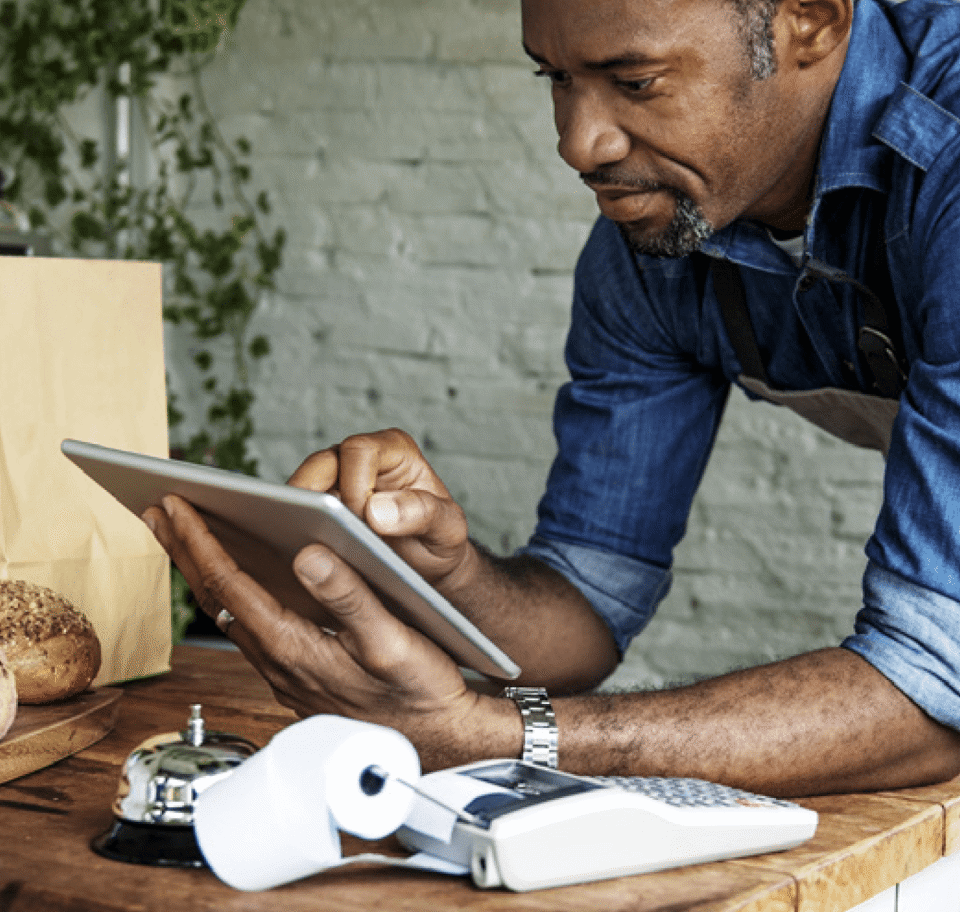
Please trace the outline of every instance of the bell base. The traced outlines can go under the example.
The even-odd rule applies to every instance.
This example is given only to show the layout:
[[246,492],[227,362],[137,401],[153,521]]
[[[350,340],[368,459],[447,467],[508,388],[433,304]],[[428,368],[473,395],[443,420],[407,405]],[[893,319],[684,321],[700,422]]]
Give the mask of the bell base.
[[111,829],[90,841],[92,849],[102,856],[122,862],[152,866],[171,867],[207,867],[196,840],[193,827],[188,825],[164,825],[115,820]]

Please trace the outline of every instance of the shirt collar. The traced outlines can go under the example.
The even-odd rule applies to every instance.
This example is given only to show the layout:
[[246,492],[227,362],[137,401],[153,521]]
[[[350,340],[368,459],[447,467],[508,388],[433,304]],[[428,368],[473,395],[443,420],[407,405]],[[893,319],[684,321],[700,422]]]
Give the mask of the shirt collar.
[[858,0],[854,7],[854,19],[846,57],[831,103],[822,139],[815,194],[817,200],[830,191],[845,187],[861,187],[889,192],[891,148],[875,134],[876,127],[907,70],[908,60],[882,5],[874,0]]

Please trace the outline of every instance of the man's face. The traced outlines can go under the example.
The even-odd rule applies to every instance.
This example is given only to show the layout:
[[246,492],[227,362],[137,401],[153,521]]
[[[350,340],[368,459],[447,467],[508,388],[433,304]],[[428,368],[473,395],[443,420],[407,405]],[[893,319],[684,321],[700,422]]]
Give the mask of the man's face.
[[634,249],[660,256],[683,256],[695,250],[704,238],[737,218],[752,218],[780,225],[805,193],[821,127],[804,102],[803,80],[781,70],[763,79],[756,78],[742,18],[727,0],[522,0],[524,46],[551,84],[560,155],[595,190],[601,212],[619,224]]

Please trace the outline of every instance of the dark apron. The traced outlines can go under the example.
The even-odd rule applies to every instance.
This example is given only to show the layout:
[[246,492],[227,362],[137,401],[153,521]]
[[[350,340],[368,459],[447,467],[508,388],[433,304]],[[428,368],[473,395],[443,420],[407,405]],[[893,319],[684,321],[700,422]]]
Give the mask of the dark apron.
[[[714,287],[728,333],[743,370],[737,380],[745,389],[774,404],[786,407],[832,435],[858,446],[878,450],[886,457],[889,450],[893,425],[899,409],[899,398],[906,381],[906,366],[898,336],[893,328],[898,326],[894,304],[884,305],[881,295],[858,283],[853,283],[864,296],[865,321],[858,334],[858,346],[872,379],[875,394],[834,388],[825,388],[807,391],[779,391],[770,387],[749,316],[744,289],[738,267],[730,261],[711,259]],[[889,277],[879,251],[873,259],[872,273],[889,289]]]
[[830,434],[858,446],[878,450],[885,458],[889,450],[893,424],[899,409],[899,401],[859,392],[833,388],[826,388],[808,391],[774,391],[764,382],[741,374],[738,379],[742,386],[767,401],[788,408]]

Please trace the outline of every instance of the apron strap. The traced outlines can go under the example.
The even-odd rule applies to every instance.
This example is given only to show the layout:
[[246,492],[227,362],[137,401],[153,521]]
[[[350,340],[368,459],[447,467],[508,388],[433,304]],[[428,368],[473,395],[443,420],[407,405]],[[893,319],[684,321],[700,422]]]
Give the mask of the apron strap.
[[717,297],[727,332],[741,366],[742,372],[748,376],[769,385],[769,380],[761,356],[747,306],[745,290],[739,268],[735,263],[725,259],[710,258],[710,263],[715,293]]
[[902,336],[896,303],[891,294],[880,296],[885,291],[889,292],[892,283],[885,254],[885,243],[877,242],[871,248],[869,272],[871,280],[869,286],[861,289],[864,306],[864,322],[858,333],[858,348],[865,359],[873,376],[874,386],[882,397],[898,399],[906,385],[907,377],[907,362],[903,351]]
[[[856,283],[864,302],[864,321],[858,333],[858,348],[865,360],[875,390],[884,398],[899,399],[907,380],[895,302],[888,308],[879,295],[864,285]],[[714,287],[726,329],[745,375],[769,383],[747,307],[745,291],[739,267],[732,261],[710,257],[710,264]],[[873,246],[870,268],[875,288],[889,288],[890,280],[882,244]]]

